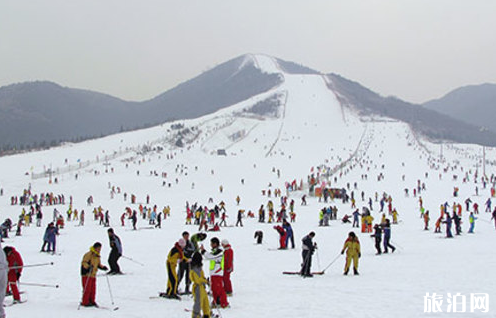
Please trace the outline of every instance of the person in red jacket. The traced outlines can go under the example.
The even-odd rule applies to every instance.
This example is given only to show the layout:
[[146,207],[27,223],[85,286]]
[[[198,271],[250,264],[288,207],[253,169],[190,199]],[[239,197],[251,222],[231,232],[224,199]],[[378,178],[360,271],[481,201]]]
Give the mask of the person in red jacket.
[[279,241],[280,245],[279,249],[286,249],[286,238],[287,234],[284,228],[278,225],[273,227],[279,234],[280,235],[280,239]]
[[15,249],[15,247],[7,246],[3,248],[4,253],[5,253],[9,268],[7,277],[8,281],[6,293],[9,294],[11,289],[14,301],[15,302],[20,302],[20,296],[18,288],[17,283],[21,275],[23,267],[23,261],[19,253]]
[[233,251],[227,239],[223,239],[221,242],[222,246],[224,250],[224,272],[223,276],[224,288],[225,291],[227,296],[232,296],[233,291],[232,290],[232,285],[231,281],[230,276],[233,271]]

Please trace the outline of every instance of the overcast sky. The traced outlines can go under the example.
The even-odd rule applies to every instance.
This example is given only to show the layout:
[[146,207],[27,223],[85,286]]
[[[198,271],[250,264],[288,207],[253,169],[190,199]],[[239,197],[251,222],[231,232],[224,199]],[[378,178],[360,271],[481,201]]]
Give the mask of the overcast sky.
[[496,83],[496,0],[221,0],[0,0],[0,86],[18,82],[37,80],[50,80],[65,86],[95,90],[128,100],[146,100],[197,75],[209,68],[245,53],[263,53],[302,64],[326,73],[334,72],[356,81],[384,95],[394,95],[412,102],[420,102],[439,97],[459,86],[489,82]]

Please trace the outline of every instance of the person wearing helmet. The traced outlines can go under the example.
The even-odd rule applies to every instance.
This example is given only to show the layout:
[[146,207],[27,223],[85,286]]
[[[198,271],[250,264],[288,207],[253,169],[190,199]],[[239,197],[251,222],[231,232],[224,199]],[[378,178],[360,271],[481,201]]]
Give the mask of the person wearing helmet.
[[358,276],[358,260],[361,256],[360,245],[359,241],[354,232],[350,232],[347,239],[344,244],[341,254],[344,254],[345,251],[347,251],[346,261],[345,266],[344,275],[347,275],[352,261],[353,261],[354,270],[354,274]]
[[186,241],[182,238],[177,242],[175,243],[173,247],[168,254],[166,264],[168,276],[167,289],[165,293],[160,293],[159,296],[172,299],[181,299],[177,293],[178,284],[177,269],[177,265],[181,260],[191,261],[184,256],[183,251],[186,245]]
[[224,273],[223,277],[224,289],[226,293],[227,296],[232,296],[233,291],[230,276],[233,271],[233,251],[227,239],[222,239],[221,244],[224,250]]

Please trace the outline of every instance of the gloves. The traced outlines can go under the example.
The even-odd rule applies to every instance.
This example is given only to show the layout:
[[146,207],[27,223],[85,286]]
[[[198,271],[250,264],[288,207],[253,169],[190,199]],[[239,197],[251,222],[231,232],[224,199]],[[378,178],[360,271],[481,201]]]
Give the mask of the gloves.
[[342,250],[341,253],[342,256],[344,254],[344,250]]
[[358,257],[360,258],[361,257],[361,253],[358,253]]
[[108,267],[107,266],[103,266],[101,269],[105,271],[109,270],[108,269]]
[[21,273],[19,272],[17,272],[16,275],[17,276],[17,280],[19,280],[21,276]]

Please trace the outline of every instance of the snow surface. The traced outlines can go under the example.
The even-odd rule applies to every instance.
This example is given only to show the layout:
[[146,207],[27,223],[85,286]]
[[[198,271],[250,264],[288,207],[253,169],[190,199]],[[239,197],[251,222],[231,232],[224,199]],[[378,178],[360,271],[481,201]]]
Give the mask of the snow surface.
[[[261,204],[267,205],[269,198],[262,196],[262,189],[284,188],[285,181],[305,180],[311,170],[323,165],[333,168],[344,162],[350,162],[330,179],[333,186],[341,187],[358,182],[355,194],[359,208],[367,203],[360,200],[360,192],[364,191],[367,199],[377,192],[391,194],[402,221],[392,227],[392,244],[399,247],[394,254],[376,256],[373,241],[368,234],[359,233],[362,249],[358,276],[343,276],[343,256],[321,276],[309,279],[282,275],[282,271],[298,271],[301,263],[301,237],[314,230],[319,248],[313,260],[313,271],[322,269],[338,255],[351,227],[332,220],[330,227],[318,227],[318,213],[323,206],[337,205],[339,218],[353,210],[339,201],[326,204],[310,197],[308,206],[299,206],[303,192],[289,193],[296,203],[297,222],[293,225],[297,247],[283,251],[271,250],[277,247],[278,238],[272,224],[260,224],[254,219],[244,219],[244,228],[228,227],[210,236],[230,239],[235,255],[233,279],[234,297],[229,299],[231,308],[222,311],[222,317],[423,317],[425,293],[452,294],[488,293],[494,298],[495,282],[492,270],[496,264],[493,245],[495,231],[489,213],[484,213],[484,203],[491,193],[480,184],[474,184],[473,174],[477,169],[481,175],[481,147],[470,145],[444,145],[441,163],[440,146],[416,136],[406,124],[385,118],[371,117],[361,118],[350,108],[341,106],[321,75],[284,75],[284,83],[270,91],[202,118],[177,122],[195,130],[183,137],[187,142],[183,148],[174,147],[178,132],[168,124],[43,151],[0,158],[0,187],[5,190],[0,202],[2,217],[16,219],[23,207],[10,205],[10,197],[21,193],[30,184],[35,193],[48,191],[74,198],[74,208],[86,211],[86,226],[76,227],[77,222],[68,222],[57,241],[58,256],[39,253],[46,224],[51,220],[53,207],[44,207],[43,227],[24,227],[22,236],[6,239],[2,246],[11,245],[20,251],[26,264],[54,262],[54,266],[25,269],[21,278],[21,289],[28,303],[5,308],[9,317],[189,317],[183,309],[192,307],[192,300],[188,298],[178,301],[148,298],[166,289],[165,257],[185,229],[195,234],[197,226],[184,225],[186,201],[207,205],[211,196],[216,203],[225,200],[231,226],[239,208],[256,212]],[[81,257],[96,240],[104,243],[102,259],[105,263],[109,251],[106,230],[92,219],[91,211],[96,205],[111,212],[111,224],[123,242],[124,255],[145,263],[144,268],[125,259],[120,260],[121,269],[129,275],[109,277],[115,303],[120,309],[114,312],[97,309],[77,309],[82,290],[79,273]],[[431,229],[439,214],[439,204],[462,202],[468,197],[479,204],[481,212],[474,234],[467,234],[468,214],[464,212],[463,235],[449,240],[442,235],[423,230],[423,222],[419,217],[418,198],[404,196],[404,188],[414,189],[418,180],[426,183],[427,189],[422,195],[426,209],[431,211]],[[118,219],[128,205],[137,210],[129,201],[130,194],[136,194],[139,203],[144,203],[148,193],[160,211],[166,204],[172,207],[171,217],[164,221],[161,229],[145,229],[149,222],[138,220],[139,231],[131,231],[129,222],[122,228]],[[277,119],[250,115],[242,110],[276,93],[283,95],[280,115]],[[49,168],[61,171],[70,167],[77,169],[57,176],[59,184],[48,184],[48,178],[31,179],[30,173],[39,173]],[[111,301],[105,277],[97,277],[97,303],[111,307]],[[267,72],[281,73],[277,63],[268,56],[255,55],[256,65]],[[31,283],[60,284],[59,290],[23,285],[22,282]],[[264,245],[254,245],[253,233],[257,230],[264,230]],[[111,199],[108,183],[121,188],[122,193]],[[378,202],[374,201],[373,217],[379,221]],[[167,172],[166,182],[172,186],[162,187],[161,172]],[[453,186],[460,187],[460,198],[452,197]],[[95,205],[88,207],[85,200],[93,194]],[[163,147],[162,151],[144,151],[143,145],[150,148]],[[495,149],[486,149],[488,159],[494,158]],[[227,156],[217,156],[217,149],[226,149]],[[487,174],[494,173],[494,165],[486,165]],[[55,207],[65,214],[68,205]],[[238,208],[235,201],[237,194],[242,198]],[[486,316],[478,313],[466,313],[471,317]],[[467,172],[471,181],[461,182]],[[377,182],[377,176],[382,173],[385,179]],[[479,186],[479,196],[475,196],[475,186]],[[128,201],[123,200],[123,192],[128,193]],[[454,314],[442,313],[433,316],[449,316]],[[158,177],[150,175],[150,171],[157,171]],[[363,174],[369,175],[367,180],[360,179]],[[114,159],[108,159],[114,153],[119,155]],[[218,192],[221,184],[225,192]]]

